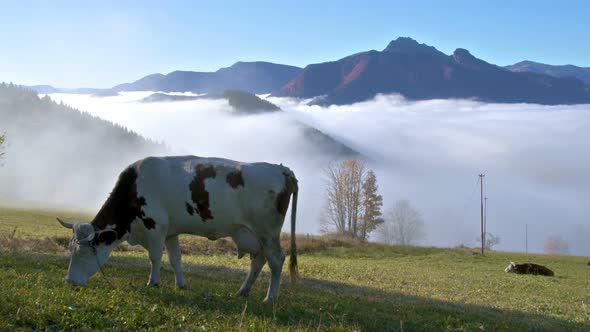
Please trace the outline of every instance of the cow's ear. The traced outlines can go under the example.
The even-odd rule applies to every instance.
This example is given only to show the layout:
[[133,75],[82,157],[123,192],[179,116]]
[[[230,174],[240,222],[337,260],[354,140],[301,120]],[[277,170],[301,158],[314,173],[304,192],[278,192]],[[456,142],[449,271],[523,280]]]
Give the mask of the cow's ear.
[[102,243],[109,245],[115,241],[117,237],[117,233],[115,231],[111,230],[104,230],[97,233],[97,243],[100,244],[104,244]]

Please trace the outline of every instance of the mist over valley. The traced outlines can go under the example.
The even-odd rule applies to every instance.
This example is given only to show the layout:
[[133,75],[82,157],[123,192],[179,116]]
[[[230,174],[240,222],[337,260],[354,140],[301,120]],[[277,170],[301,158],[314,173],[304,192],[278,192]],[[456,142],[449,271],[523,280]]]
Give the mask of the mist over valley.
[[[164,141],[174,154],[189,154],[221,157],[243,161],[264,161],[286,164],[295,171],[301,183],[299,230],[303,233],[319,233],[324,199],[323,170],[329,163],[344,158],[336,153],[327,153],[307,139],[296,123],[304,123],[355,149],[377,174],[379,189],[384,198],[384,213],[399,199],[407,199],[423,213],[426,224],[426,236],[420,243],[424,245],[447,246],[464,245],[475,246],[479,228],[479,189],[476,175],[485,172],[485,194],[488,198],[488,231],[502,238],[496,249],[524,251],[524,227],[529,224],[529,251],[542,252],[544,238],[557,233],[568,240],[571,254],[587,254],[586,238],[590,231],[587,220],[588,208],[586,202],[590,181],[583,173],[590,165],[590,159],[580,151],[590,151],[590,113],[587,105],[549,106],[530,104],[494,104],[463,100],[409,101],[398,95],[380,95],[370,101],[349,105],[324,107],[307,105],[308,100],[274,97],[265,98],[285,111],[241,116],[236,116],[226,99],[204,99],[178,102],[144,103],[139,101],[153,92],[122,92],[120,96],[100,98],[71,94],[50,94],[51,98],[128,128],[156,141]],[[108,192],[104,191],[96,195],[97,207]],[[118,169],[112,169],[113,177],[104,181],[113,183]]]

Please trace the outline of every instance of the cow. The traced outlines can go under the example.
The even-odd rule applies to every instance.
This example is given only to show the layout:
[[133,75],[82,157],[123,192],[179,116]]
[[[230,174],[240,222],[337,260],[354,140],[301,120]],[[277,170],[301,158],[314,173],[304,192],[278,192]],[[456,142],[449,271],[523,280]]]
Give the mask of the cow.
[[269,303],[278,296],[280,280],[285,257],[280,246],[280,234],[292,195],[290,270],[291,282],[296,284],[298,276],[295,231],[298,182],[293,172],[287,167],[263,162],[247,163],[218,158],[204,158],[193,156],[174,156],[170,157],[148,157],[132,164],[122,171],[111,193],[91,223],[79,222],[72,224],[57,218],[61,225],[72,229],[73,235],[70,244],[71,256],[66,281],[75,285],[86,285],[88,281],[106,262],[111,252],[116,246],[125,241],[132,245],[139,244],[148,250],[151,264],[148,286],[158,286],[160,281],[161,260],[164,246],[175,274],[176,285],[184,289],[186,285],[181,266],[181,255],[178,234],[191,234],[203,236],[213,240],[223,237],[231,237],[236,244],[239,258],[249,253],[251,261],[250,271],[236,294],[247,297],[264,264],[268,263],[271,271],[270,284],[264,302]]
[[539,275],[550,276],[554,276],[554,272],[548,268],[544,266],[532,263],[528,263],[518,264],[511,262],[504,271],[507,273],[526,274]]

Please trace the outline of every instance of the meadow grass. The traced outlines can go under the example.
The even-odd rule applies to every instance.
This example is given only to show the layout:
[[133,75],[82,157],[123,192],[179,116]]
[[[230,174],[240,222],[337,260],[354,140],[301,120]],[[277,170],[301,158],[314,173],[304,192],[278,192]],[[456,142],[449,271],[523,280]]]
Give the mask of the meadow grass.
[[[590,271],[583,257],[532,255],[492,252],[481,258],[475,249],[461,248],[449,249],[389,246],[345,241],[341,239],[301,236],[298,240],[304,250],[299,259],[300,283],[294,287],[289,284],[286,268],[278,301],[270,305],[262,305],[269,278],[268,266],[264,270],[247,299],[235,296],[249,266],[247,258],[239,260],[232,254],[231,241],[220,245],[194,237],[183,237],[184,251],[197,250],[182,257],[189,289],[176,290],[172,271],[166,265],[160,288],[145,287],[149,271],[147,252],[137,249],[114,252],[104,269],[106,279],[100,273],[92,277],[87,287],[70,287],[63,283],[69,261],[67,251],[58,245],[50,251],[32,246],[0,246],[0,330],[32,329],[83,330],[170,330],[271,331],[278,330],[389,331],[406,330],[590,330]],[[89,214],[63,211],[0,208],[0,236],[13,241],[41,241],[48,238],[67,238],[71,233],[53,221],[56,211],[65,217],[89,220]],[[503,270],[510,261],[540,263],[556,271],[556,278],[507,274]]]

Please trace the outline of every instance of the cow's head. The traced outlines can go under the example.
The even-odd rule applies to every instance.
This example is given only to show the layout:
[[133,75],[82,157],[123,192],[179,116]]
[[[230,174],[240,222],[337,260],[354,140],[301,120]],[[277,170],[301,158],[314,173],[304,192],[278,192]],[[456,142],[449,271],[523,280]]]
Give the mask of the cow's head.
[[516,269],[516,264],[513,262],[511,262],[507,267],[505,270],[505,272],[510,273],[514,273]]
[[79,222],[72,224],[65,222],[57,218],[61,225],[74,231],[69,247],[71,254],[69,269],[65,280],[69,283],[82,286],[86,285],[90,277],[95,274],[106,261],[111,251],[117,243],[117,233],[110,229],[96,231],[90,223]]

